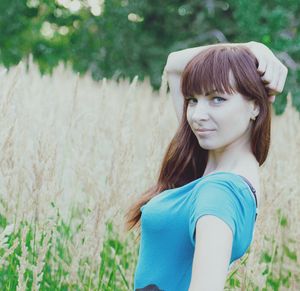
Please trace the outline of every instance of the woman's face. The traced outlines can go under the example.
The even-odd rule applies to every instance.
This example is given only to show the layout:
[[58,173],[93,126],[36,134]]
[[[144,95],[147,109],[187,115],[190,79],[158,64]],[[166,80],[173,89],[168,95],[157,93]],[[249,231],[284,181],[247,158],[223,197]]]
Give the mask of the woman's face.
[[[221,149],[240,139],[249,138],[251,129],[251,117],[256,116],[259,112],[253,101],[248,101],[240,93],[228,94],[220,94],[217,92],[212,92],[206,96],[204,95],[197,95],[189,98],[187,108],[187,120],[191,128],[198,140],[200,146],[205,149],[210,150]],[[209,129],[210,131],[202,133],[197,132],[198,129]]]

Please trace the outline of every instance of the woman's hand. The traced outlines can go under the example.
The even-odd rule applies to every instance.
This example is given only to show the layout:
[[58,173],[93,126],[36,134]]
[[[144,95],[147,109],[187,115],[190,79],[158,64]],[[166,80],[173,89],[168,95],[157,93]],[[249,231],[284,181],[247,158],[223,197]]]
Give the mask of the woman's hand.
[[268,47],[261,43],[253,41],[246,43],[246,45],[256,57],[258,61],[258,71],[261,75],[261,77],[266,86],[269,90],[268,95],[269,93],[269,101],[273,103],[275,100],[275,95],[276,95],[282,92],[287,78],[288,70],[286,66],[284,66]]

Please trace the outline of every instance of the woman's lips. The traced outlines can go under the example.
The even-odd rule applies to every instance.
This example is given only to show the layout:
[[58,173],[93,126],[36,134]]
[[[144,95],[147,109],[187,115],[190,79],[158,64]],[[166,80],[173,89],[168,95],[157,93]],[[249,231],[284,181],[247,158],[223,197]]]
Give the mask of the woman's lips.
[[196,129],[196,131],[201,131],[199,132],[208,131],[212,131],[214,129]]
[[207,135],[213,132],[214,131],[216,130],[203,129],[199,129],[195,131],[200,135]]

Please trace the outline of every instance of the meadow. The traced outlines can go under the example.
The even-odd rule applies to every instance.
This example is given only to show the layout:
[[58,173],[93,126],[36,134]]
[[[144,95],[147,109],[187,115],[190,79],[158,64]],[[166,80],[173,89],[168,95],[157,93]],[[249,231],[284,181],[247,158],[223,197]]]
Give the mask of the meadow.
[[[155,181],[163,155],[178,126],[174,108],[164,78],[160,92],[153,92],[148,79],[141,82],[136,78],[131,82],[125,79],[118,82],[111,80],[93,81],[89,75],[79,76],[61,64],[51,75],[41,76],[36,65],[30,60],[8,70],[0,67],[0,290],[132,290],[134,272],[138,254],[138,231],[126,232],[124,226],[124,214],[131,203]],[[226,290],[300,290],[300,188],[298,184],[300,169],[300,115],[292,105],[291,96],[287,95],[287,110],[280,116],[272,115],[271,147],[267,161],[261,168],[262,197],[253,244],[247,253],[232,267],[226,283]]]

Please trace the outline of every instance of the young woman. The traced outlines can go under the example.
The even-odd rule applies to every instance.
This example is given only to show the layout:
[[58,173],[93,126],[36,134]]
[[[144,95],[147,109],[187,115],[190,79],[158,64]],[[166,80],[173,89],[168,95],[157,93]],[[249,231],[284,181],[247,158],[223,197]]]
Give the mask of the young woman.
[[259,168],[266,160],[270,144],[271,104],[274,100],[274,94],[282,92],[287,74],[287,69],[272,53],[266,46],[255,42],[241,44],[221,44],[189,49],[169,54],[166,69],[171,94],[180,124],[164,156],[157,183],[142,195],[140,199],[132,205],[127,214],[127,229],[141,225],[141,238],[138,263],[136,269],[134,283],[134,290],[197,291],[223,291],[230,264],[243,256],[250,246],[254,236],[255,224],[260,202]]

